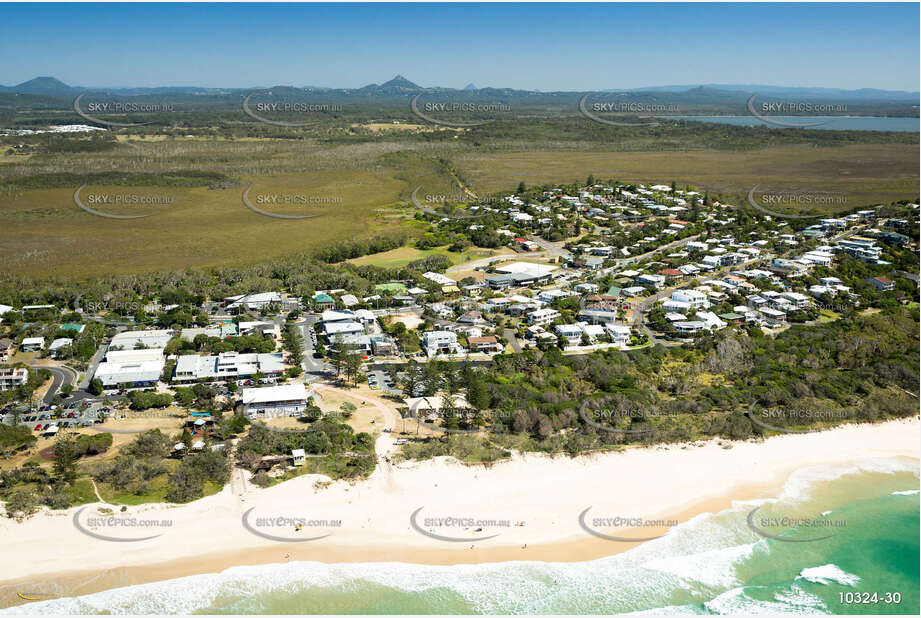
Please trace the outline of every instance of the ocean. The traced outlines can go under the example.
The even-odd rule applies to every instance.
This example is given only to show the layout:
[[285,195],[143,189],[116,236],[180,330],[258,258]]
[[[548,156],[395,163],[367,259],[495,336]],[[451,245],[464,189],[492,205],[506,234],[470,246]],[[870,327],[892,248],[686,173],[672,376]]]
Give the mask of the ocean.
[[6,609],[0,613],[69,614],[215,613],[220,614],[606,614],[625,613],[676,614],[919,614],[919,464],[901,459],[877,459],[850,468],[811,468],[792,475],[778,498],[737,502],[725,512],[701,515],[672,529],[667,535],[611,557],[580,563],[511,562],[475,565],[429,566],[400,563],[329,564],[305,562],[227,568],[222,572],[125,587],[77,597],[53,599]]

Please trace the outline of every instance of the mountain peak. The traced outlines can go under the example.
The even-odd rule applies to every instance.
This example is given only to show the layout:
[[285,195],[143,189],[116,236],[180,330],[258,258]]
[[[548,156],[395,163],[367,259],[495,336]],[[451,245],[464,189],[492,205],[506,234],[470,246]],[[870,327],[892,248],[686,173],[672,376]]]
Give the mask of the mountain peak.
[[419,90],[422,88],[403,76],[398,74],[392,79],[380,85],[381,88],[399,88],[406,89]]
[[469,83],[462,89],[466,91],[474,90],[478,90],[478,88],[475,84],[471,83]]

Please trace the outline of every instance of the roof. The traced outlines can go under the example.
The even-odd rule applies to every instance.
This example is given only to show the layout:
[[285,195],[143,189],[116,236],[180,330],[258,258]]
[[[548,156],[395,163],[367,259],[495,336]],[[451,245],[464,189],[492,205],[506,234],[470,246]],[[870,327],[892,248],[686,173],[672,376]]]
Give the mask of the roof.
[[496,268],[496,272],[507,273],[521,273],[536,277],[546,276],[559,268],[556,266],[543,264],[539,264],[527,262],[512,262],[512,263]]
[[336,301],[330,295],[323,293],[317,293],[314,297],[314,301],[320,303],[333,303]]
[[277,402],[282,401],[306,401],[307,397],[307,392],[304,383],[295,383],[268,387],[256,388],[243,388],[241,400],[246,405]]

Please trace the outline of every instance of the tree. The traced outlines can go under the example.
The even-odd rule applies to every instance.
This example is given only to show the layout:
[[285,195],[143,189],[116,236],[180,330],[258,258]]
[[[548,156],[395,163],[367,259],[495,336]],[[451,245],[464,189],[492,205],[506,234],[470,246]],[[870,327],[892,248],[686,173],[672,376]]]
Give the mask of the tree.
[[440,412],[443,422],[444,427],[451,430],[455,430],[459,428],[459,422],[457,416],[457,407],[453,395],[445,393],[442,397],[442,404]]
[[420,374],[418,364],[416,360],[411,358],[403,374],[403,378],[401,387],[404,397],[409,398],[414,397],[419,382]]
[[56,477],[64,482],[71,483],[77,478],[76,466],[77,456],[74,441],[71,437],[64,434],[59,434],[55,442],[54,453],[53,470]]
[[524,182],[525,181],[520,181],[516,193],[519,195],[523,194],[526,190],[526,186]]
[[488,408],[490,401],[489,393],[485,381],[477,377],[470,380],[467,387],[467,399],[471,406],[478,410],[482,410]]
[[589,187],[593,186],[595,183],[595,179],[593,175],[594,174],[589,174],[586,181],[586,185]]
[[351,417],[357,409],[354,403],[348,402],[343,402],[340,406],[340,411],[342,412],[342,416],[347,419]]
[[96,395],[100,395],[103,391],[103,384],[100,378],[93,378],[90,383],[88,390],[91,394]]

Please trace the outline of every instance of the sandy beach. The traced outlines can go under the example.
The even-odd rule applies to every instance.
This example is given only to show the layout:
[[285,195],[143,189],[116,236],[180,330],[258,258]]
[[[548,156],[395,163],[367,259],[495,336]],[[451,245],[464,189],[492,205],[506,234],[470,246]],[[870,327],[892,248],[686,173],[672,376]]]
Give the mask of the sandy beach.
[[[703,513],[726,510],[734,501],[776,497],[794,472],[810,467],[819,478],[823,468],[836,468],[882,458],[919,459],[919,421],[912,419],[872,425],[851,425],[817,433],[776,436],[762,442],[712,442],[629,449],[623,452],[571,459],[529,455],[489,467],[467,466],[447,457],[425,462],[381,465],[367,481],[318,484],[324,477],[302,476],[267,489],[253,487],[239,470],[220,493],[187,505],[144,505],[119,514],[119,507],[111,507],[117,517],[128,518],[134,523],[92,525],[101,503],[54,513],[41,513],[24,522],[0,519],[0,595],[1,606],[16,604],[15,590],[47,588],[51,583],[70,594],[86,593],[113,587],[222,570],[231,566],[302,560],[329,562],[366,562],[397,561],[430,564],[457,564],[515,560],[584,561],[629,550],[640,541],[610,541],[591,532],[637,540],[666,533],[669,527]],[[663,520],[660,525],[636,527],[636,519]],[[598,518],[619,519],[616,526],[603,527]],[[115,541],[93,536],[85,531],[105,537],[136,540]]]

